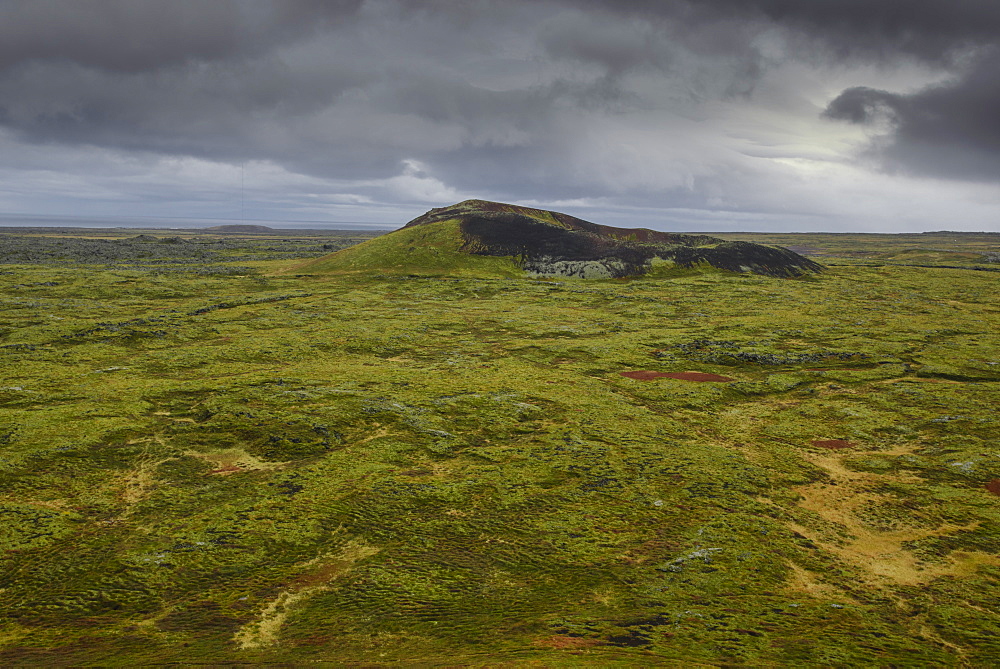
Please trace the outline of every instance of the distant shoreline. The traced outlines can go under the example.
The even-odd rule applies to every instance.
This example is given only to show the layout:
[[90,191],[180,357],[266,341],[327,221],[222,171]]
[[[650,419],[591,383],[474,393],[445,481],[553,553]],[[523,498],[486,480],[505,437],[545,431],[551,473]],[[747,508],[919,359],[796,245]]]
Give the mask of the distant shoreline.
[[13,226],[0,224],[0,235],[36,236],[40,235],[133,237],[140,234],[198,236],[246,237],[307,236],[315,237],[334,236],[376,236],[390,232],[388,228],[267,228],[262,226],[258,229],[250,230],[216,229],[204,228],[124,227],[43,226]]
[[55,216],[0,214],[0,231],[11,228],[24,229],[91,229],[112,230],[129,229],[181,231],[201,231],[211,228],[224,228],[232,226],[248,226],[270,228],[267,232],[281,232],[291,230],[311,230],[320,231],[343,230],[366,231],[389,231],[399,226],[388,223],[372,223],[356,221],[280,221],[253,219],[234,219],[143,217]]
[[[388,233],[401,227],[381,226],[377,224],[343,223],[320,224],[316,227],[275,227],[259,224],[226,224],[202,227],[182,227],[155,225],[53,225],[5,223],[0,216],[0,234],[79,233],[85,231],[92,233],[113,233],[149,231],[168,233],[196,234],[247,235],[364,233]],[[934,236],[959,236],[964,237],[983,236],[1000,238],[1000,232],[982,231],[884,232],[817,232],[813,231],[791,232],[748,231],[688,231],[676,231],[680,234],[692,234],[717,236],[724,239],[742,239],[754,236],[788,237],[825,236],[846,238],[851,236],[868,237],[885,237],[902,238],[907,237],[926,238]]]

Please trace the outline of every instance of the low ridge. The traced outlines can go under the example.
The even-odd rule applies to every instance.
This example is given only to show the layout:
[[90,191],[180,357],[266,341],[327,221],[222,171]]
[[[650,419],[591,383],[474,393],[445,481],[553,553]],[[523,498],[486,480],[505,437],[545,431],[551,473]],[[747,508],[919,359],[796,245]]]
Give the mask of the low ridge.
[[274,228],[262,225],[248,224],[226,224],[204,228],[207,231],[230,233],[261,233],[274,231]]
[[582,278],[618,278],[647,275],[668,275],[679,270],[710,267],[735,272],[781,277],[793,277],[821,271],[822,266],[788,249],[746,242],[724,240],[708,236],[661,232],[642,228],[621,228],[594,223],[562,213],[482,200],[469,200],[446,207],[432,209],[394,232],[308,263],[298,269],[306,271],[343,271],[370,269],[469,273],[479,268],[507,274],[527,273],[537,276],[572,276]]

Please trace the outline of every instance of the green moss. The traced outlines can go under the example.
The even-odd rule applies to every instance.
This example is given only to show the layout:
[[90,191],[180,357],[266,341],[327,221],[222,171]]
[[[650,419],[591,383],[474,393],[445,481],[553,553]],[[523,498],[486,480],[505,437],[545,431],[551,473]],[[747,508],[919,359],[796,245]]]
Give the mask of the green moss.
[[[809,282],[710,272],[626,281],[531,280],[508,259],[479,258],[465,266],[456,225],[413,229],[430,235],[425,256],[405,255],[375,278],[360,269],[380,238],[291,273],[285,260],[265,266],[268,278],[182,273],[168,279],[133,270],[29,266],[5,267],[0,332],[5,375],[0,392],[0,661],[4,664],[379,664],[708,665],[988,665],[995,656],[998,513],[989,485],[1000,473],[994,450],[998,389],[987,373],[996,361],[997,295],[982,273],[903,267],[840,267]],[[897,580],[871,569],[877,557],[850,551],[861,531],[899,540],[885,550],[916,566],[910,579]],[[735,380],[717,383],[623,378],[632,370],[712,372]],[[242,648],[236,638],[266,618],[275,626],[271,640]],[[841,451],[813,444],[835,438],[851,442]],[[934,365],[958,369],[958,376],[930,375]]]
[[511,277],[523,275],[512,258],[475,256],[459,251],[464,243],[458,220],[448,220],[422,226],[401,229],[325,257],[295,267],[295,272],[315,274],[371,273],[374,266],[379,273],[427,276],[450,276]]

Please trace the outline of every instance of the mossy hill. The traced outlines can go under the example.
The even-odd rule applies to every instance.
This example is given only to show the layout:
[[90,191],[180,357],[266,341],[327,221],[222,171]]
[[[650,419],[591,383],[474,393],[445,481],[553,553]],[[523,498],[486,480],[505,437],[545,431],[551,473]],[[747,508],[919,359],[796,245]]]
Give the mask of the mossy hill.
[[597,224],[562,213],[481,200],[468,200],[451,206],[432,209],[397,231],[299,267],[300,271],[323,273],[381,270],[392,273],[524,276],[524,272],[532,275],[589,278],[620,278],[634,276],[667,276],[714,269],[779,277],[793,277],[822,271],[822,266],[788,249],[742,241],[727,241],[710,236],[669,233],[640,228],[621,228]]

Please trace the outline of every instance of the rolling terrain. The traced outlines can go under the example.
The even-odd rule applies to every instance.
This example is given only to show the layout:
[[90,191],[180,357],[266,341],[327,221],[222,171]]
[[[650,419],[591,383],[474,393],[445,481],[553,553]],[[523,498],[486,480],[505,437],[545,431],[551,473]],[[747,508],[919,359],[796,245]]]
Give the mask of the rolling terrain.
[[[47,666],[171,663],[450,666],[990,666],[1000,657],[1000,425],[1000,302],[995,273],[952,268],[952,260],[903,264],[854,253],[888,250],[857,238],[810,236],[760,240],[800,249],[827,267],[788,278],[719,269],[705,262],[618,280],[525,275],[526,253],[470,254],[467,243],[501,244],[442,211],[443,221],[421,222],[328,256],[324,240],[291,237],[288,243],[232,234],[215,247],[171,242],[174,231],[145,231],[153,240],[52,247],[48,237],[0,236],[9,254],[0,274],[0,664]],[[971,253],[968,265],[988,268],[999,244],[959,236],[895,241],[894,252]]]

